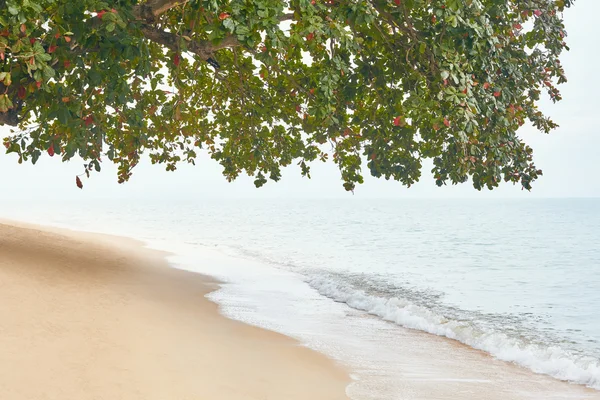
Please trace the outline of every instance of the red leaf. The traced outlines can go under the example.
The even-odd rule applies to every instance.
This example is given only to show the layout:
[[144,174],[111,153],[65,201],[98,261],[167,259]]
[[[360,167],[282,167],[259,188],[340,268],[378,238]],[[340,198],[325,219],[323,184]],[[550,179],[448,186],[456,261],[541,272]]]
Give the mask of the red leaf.
[[58,39],[59,39],[61,35],[60,32],[58,32],[55,34],[55,38]]
[[84,121],[86,126],[89,126],[94,123],[94,121],[93,116],[89,115],[91,116],[86,117]]
[[398,116],[394,118],[393,123],[395,126],[399,126],[404,125],[403,117],[402,116]]
[[104,10],[102,10],[98,12],[97,15],[98,18],[101,19],[103,18],[103,15],[107,12]]
[[30,44],[32,44],[32,45],[36,42],[36,38],[30,38]]
[[71,61],[69,60],[65,60],[64,63],[63,62],[65,68],[68,69],[70,67],[71,63]]
[[41,81],[37,81],[36,84],[37,88],[39,89],[41,87],[42,83]]
[[436,23],[437,19],[435,15],[433,15],[431,19],[431,21],[434,25]]
[[497,91],[493,93],[494,97],[499,97],[501,94],[501,92],[499,91]]
[[71,37],[67,36],[65,36],[64,39],[68,44],[71,40]]
[[443,122],[446,127],[449,127],[450,125],[450,121],[446,118],[445,117]]
[[76,180],[76,184],[78,188],[83,189],[83,185],[81,180],[77,175]]
[[518,30],[522,29],[522,28],[521,24],[517,23],[515,23],[514,25],[513,23],[513,28],[517,29]]
[[542,13],[540,10],[535,10],[534,13],[535,16],[539,17]]
[[306,37],[307,40],[309,41],[313,40],[315,35],[314,34],[312,31],[311,33],[309,33]]
[[315,0],[311,0],[311,5],[315,5],[316,3],[316,1]]
[[26,31],[26,26],[25,24],[21,24],[20,29],[21,33],[23,33],[23,35]]
[[298,105],[296,105],[296,110],[299,114],[302,110],[301,107]]
[[9,142],[5,142],[3,143],[7,150],[10,146],[10,143]]
[[48,53],[51,54],[54,52],[55,52],[55,51],[57,47],[56,45],[50,45],[48,49]]
[[394,3],[398,6],[400,6],[401,2],[401,0],[394,0]]
[[0,51],[0,58],[1,60],[5,60],[5,54],[3,50],[1,53]]
[[436,123],[434,123],[433,128],[435,131],[438,131],[440,128],[438,124]]
[[25,87],[21,86],[18,89],[17,94],[19,99],[23,100],[24,99],[26,95],[26,91]]
[[314,87],[313,89],[312,87],[309,91],[310,94],[313,95],[314,95],[315,91]]
[[55,153],[53,145],[51,145],[48,149],[47,151],[50,157],[53,157]]
[[490,86],[491,85],[487,82],[486,82],[483,84],[483,88],[487,90]]
[[370,157],[371,160],[375,160],[376,156],[376,153],[373,153]]
[[223,12],[219,14],[219,18],[220,20],[224,20],[230,17],[231,16],[227,13]]
[[180,58],[179,54],[175,54],[173,60],[174,65],[177,67],[179,66],[180,62]]

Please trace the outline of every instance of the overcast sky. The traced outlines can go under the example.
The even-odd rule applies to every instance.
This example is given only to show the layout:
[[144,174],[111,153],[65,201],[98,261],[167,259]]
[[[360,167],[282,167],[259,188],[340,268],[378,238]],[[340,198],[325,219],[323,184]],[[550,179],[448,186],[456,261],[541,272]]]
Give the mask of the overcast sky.
[[[367,176],[365,184],[357,188],[354,198],[455,197],[493,198],[498,197],[600,197],[600,158],[598,154],[600,147],[599,127],[600,81],[597,76],[600,58],[597,51],[600,34],[600,0],[577,0],[574,8],[567,11],[565,16],[570,50],[562,59],[570,82],[561,86],[564,100],[556,105],[546,101],[542,107],[561,127],[548,136],[526,126],[520,133],[534,149],[536,162],[544,171],[544,175],[535,185],[531,193],[521,191],[519,187],[506,184],[497,190],[477,192],[470,184],[451,187],[437,188],[426,170],[421,182],[409,189],[393,181],[378,180]],[[250,178],[241,178],[233,183],[227,183],[221,174],[219,165],[210,160],[202,160],[196,167],[183,165],[174,173],[165,172],[163,167],[143,163],[137,167],[131,181],[121,186],[117,182],[115,169],[105,164],[102,173],[93,175],[91,180],[84,179],[85,190],[76,189],[74,176],[82,171],[81,161],[63,164],[56,158],[42,157],[35,167],[29,164],[17,165],[15,154],[7,155],[0,151],[0,168],[2,180],[0,199],[13,199],[43,197],[86,200],[96,198],[118,198],[127,199],[150,198],[229,198],[233,197],[254,198],[334,198],[351,196],[343,190],[337,169],[333,164],[317,164],[313,166],[312,179],[301,178],[297,168],[290,168],[284,172],[282,181],[278,183],[270,182],[262,189],[255,189]],[[0,137],[6,137],[9,130],[0,126]]]

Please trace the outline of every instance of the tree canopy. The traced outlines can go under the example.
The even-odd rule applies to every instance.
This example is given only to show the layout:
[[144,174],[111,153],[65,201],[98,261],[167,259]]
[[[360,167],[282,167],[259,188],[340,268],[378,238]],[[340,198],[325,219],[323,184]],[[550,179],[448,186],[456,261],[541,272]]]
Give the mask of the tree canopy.
[[222,165],[224,176],[231,181],[243,172],[255,177],[256,186],[281,178],[281,167],[298,163],[302,174],[310,176],[310,163],[316,160],[331,160],[339,166],[345,189],[352,190],[363,181],[364,165],[373,176],[397,180],[408,187],[419,179],[424,159],[433,159],[433,173],[438,185],[471,181],[476,189],[496,187],[502,180],[521,184],[526,190],[541,173],[533,163],[532,150],[516,133],[527,121],[546,134],[557,126],[537,108],[543,91],[554,101],[562,99],[556,85],[566,81],[559,57],[566,45],[562,13],[572,0],[59,0],[8,0],[0,2],[0,124],[13,126],[11,136],[3,139],[7,153],[16,153],[19,161],[37,161],[42,153],[68,160],[78,155],[85,160],[85,174],[109,160],[117,164],[120,183],[127,180],[144,154],[173,171],[179,162],[193,162],[202,150]]

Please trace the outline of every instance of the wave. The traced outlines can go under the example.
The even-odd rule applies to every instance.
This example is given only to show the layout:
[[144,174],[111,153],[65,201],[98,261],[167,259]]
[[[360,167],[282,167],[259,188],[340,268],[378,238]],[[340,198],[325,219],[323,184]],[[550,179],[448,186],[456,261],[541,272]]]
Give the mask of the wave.
[[524,338],[511,336],[496,329],[480,326],[474,321],[462,321],[446,317],[426,307],[415,304],[407,299],[396,297],[389,298],[371,294],[347,284],[323,276],[308,278],[308,283],[322,295],[357,309],[404,327],[422,331],[456,340],[473,348],[482,350],[501,360],[516,363],[537,373],[549,375],[558,379],[584,385],[600,391],[600,360],[590,357],[578,355],[555,345],[533,342]]

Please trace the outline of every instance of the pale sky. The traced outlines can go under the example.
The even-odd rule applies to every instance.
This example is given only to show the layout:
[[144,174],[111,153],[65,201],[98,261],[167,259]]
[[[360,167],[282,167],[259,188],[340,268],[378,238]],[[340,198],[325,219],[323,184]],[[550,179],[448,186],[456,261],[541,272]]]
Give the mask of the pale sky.
[[[140,163],[129,183],[118,185],[115,170],[106,163],[102,172],[93,174],[91,179],[84,179],[85,190],[79,190],[75,184],[75,175],[82,172],[82,162],[61,163],[58,158],[41,157],[36,167],[29,164],[17,165],[15,154],[7,155],[0,151],[0,169],[1,173],[0,200],[23,199],[38,197],[44,198],[89,200],[98,198],[135,199],[151,199],[251,198],[406,198],[439,198],[454,197],[487,198],[522,197],[600,197],[600,160],[599,113],[600,101],[600,79],[596,76],[600,59],[596,52],[600,35],[600,0],[577,0],[575,6],[565,13],[568,41],[571,51],[564,54],[562,58],[569,82],[561,86],[564,100],[556,104],[545,102],[543,108],[561,127],[547,135],[537,132],[534,128],[524,127],[520,133],[534,149],[537,166],[544,170],[544,176],[535,183],[532,192],[521,191],[520,187],[506,184],[495,190],[478,192],[469,184],[440,188],[436,187],[428,171],[424,171],[421,182],[407,190],[397,182],[374,179],[365,170],[366,183],[357,187],[354,196],[344,191],[335,164],[314,163],[312,169],[312,179],[301,178],[298,167],[287,168],[280,183],[270,182],[261,189],[254,188],[251,178],[241,177],[234,183],[227,183],[221,173],[220,166],[212,160],[202,159],[195,167],[182,164],[176,172],[165,172],[163,166],[153,166],[148,163]],[[0,138],[8,135],[8,129],[0,126]]]

